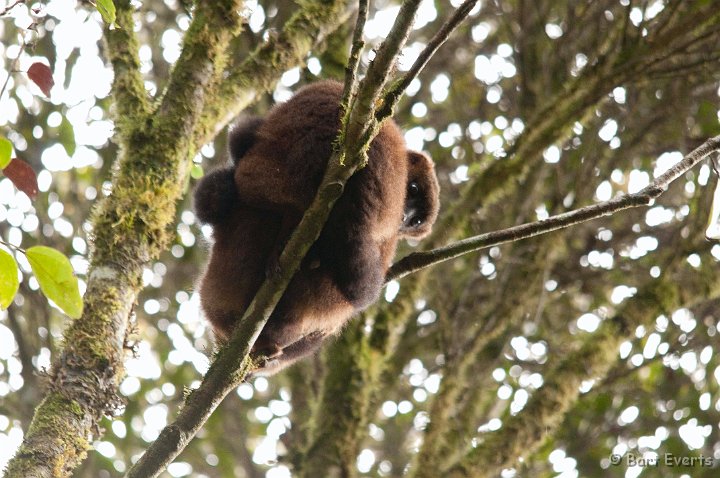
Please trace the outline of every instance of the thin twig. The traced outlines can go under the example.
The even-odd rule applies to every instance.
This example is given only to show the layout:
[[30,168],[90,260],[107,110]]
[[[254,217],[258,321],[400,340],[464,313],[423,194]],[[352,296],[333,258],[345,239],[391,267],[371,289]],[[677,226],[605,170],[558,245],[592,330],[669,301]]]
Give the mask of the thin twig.
[[0,244],[10,249],[13,249],[20,252],[24,254],[26,254],[26,250],[22,248],[14,245],[1,239],[0,240]]
[[17,0],[16,2],[8,6],[1,11],[0,12],[0,17],[1,17],[7,14],[18,5],[26,3],[26,0]]
[[476,5],[479,0],[466,0],[443,25],[420,54],[407,73],[403,76],[401,80],[388,91],[385,96],[382,103],[382,107],[378,112],[376,116],[378,120],[392,116],[395,107],[404,92],[427,64],[430,59],[445,42],[451,34],[469,14]]
[[[346,124],[348,144],[368,145],[370,140],[377,133],[380,123],[376,119],[376,101],[385,85],[397,59],[398,54],[406,42],[413,24],[415,15],[422,0],[405,0],[387,37],[376,51],[376,55],[368,68],[365,78],[361,81],[357,97],[351,114]],[[352,156],[359,152],[346,149],[346,154]]]
[[368,0],[359,0],[358,14],[353,35],[351,51],[346,69],[342,100],[345,110],[345,117],[344,122],[346,121],[353,103],[357,88],[357,74],[361,53],[365,43],[362,37],[364,28],[368,15]]
[[429,251],[410,254],[393,265],[386,275],[386,281],[395,280],[422,269],[467,253],[509,242],[529,238],[612,214],[618,211],[630,208],[649,205],[667,189],[670,183],[689,170],[711,153],[720,149],[720,135],[708,140],[687,155],[678,163],[637,193],[622,195],[604,202],[556,215],[544,220],[520,225],[471,237],[446,246]]
[[21,38],[21,46],[17,56],[13,61],[7,73],[7,76],[3,85],[0,91],[0,99],[2,99],[10,80],[12,73],[18,72],[18,69],[20,58],[27,46],[24,36],[22,33]]

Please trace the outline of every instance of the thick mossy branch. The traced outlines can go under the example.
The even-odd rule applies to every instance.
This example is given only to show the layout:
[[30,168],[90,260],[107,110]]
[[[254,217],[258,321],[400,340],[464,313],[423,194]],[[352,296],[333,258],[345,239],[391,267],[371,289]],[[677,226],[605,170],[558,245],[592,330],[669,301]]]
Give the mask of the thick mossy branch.
[[117,27],[113,28],[106,26],[104,38],[108,53],[109,59],[113,67],[114,77],[112,91],[115,108],[114,120],[118,133],[115,139],[122,145],[126,139],[121,134],[131,132],[133,126],[131,122],[145,118],[150,108],[150,104],[140,70],[139,43],[134,31],[133,8],[129,0],[120,0],[115,2],[116,8],[116,21]]
[[[72,424],[74,429],[84,428],[86,419],[83,406],[56,394],[49,394],[39,405],[48,412],[34,419],[30,426],[22,448],[18,452],[3,476],[34,477],[45,477],[70,476],[76,463],[82,460],[84,456],[92,447],[91,442],[84,436],[68,434],[66,428],[68,423]],[[38,469],[36,462],[43,462],[43,469]]]
[[202,116],[195,133],[193,144],[198,148],[209,141],[262,92],[271,91],[279,77],[279,73],[304,64],[311,49],[322,42],[326,36],[347,21],[353,11],[344,0],[305,0],[300,2],[300,8],[288,21],[280,32],[272,36],[255,50],[236,68],[232,70],[220,86],[217,94],[207,99]]
[[[239,31],[241,20],[238,14],[240,1],[201,2],[185,39],[184,48],[159,111],[149,116],[140,83],[136,51],[137,43],[133,43],[131,11],[127,3],[120,4],[119,19],[130,31],[112,33],[108,40],[117,72],[115,97],[122,112],[128,116],[117,124],[117,137],[122,145],[111,193],[95,211],[92,222],[94,239],[83,316],[73,322],[64,335],[64,350],[53,364],[50,376],[51,389],[47,397],[37,409],[28,433],[16,456],[8,466],[6,477],[47,476],[69,476],[86,454],[88,438],[98,434],[100,418],[118,408],[117,388],[124,375],[124,343],[130,312],[142,284],[142,267],[166,248],[168,240],[167,229],[175,217],[175,201],[181,196],[189,157],[193,151],[191,139],[206,98],[215,86],[225,63],[225,52],[231,38]],[[45,433],[48,422],[63,433]]]
[[[372,390],[361,385],[374,379],[378,371],[374,365],[378,363],[377,357],[368,346],[362,327],[353,323],[337,340],[329,344],[324,354],[327,363],[334,364],[328,370],[321,397],[321,406],[328,415],[336,418],[332,423],[313,419],[311,433],[314,439],[297,471],[297,477],[338,476],[356,476],[357,443],[365,436],[364,428],[361,424],[367,425],[365,420]],[[345,394],[329,399],[335,391],[342,391],[348,388],[359,391],[351,396]],[[347,348],[352,348],[354,353],[348,355]],[[347,432],[339,434],[335,431]]]
[[[240,33],[241,24],[238,12],[243,3],[238,0],[226,0],[213,2],[199,2],[194,12],[193,20],[183,42],[182,52],[174,68],[164,96],[158,112],[160,118],[169,123],[168,127],[177,126],[184,129],[174,132],[178,134],[188,133],[188,139],[195,131],[189,126],[194,126],[207,104],[215,96],[217,88],[210,90],[210,86],[217,86],[228,61],[228,48],[231,38]],[[186,111],[186,117],[179,114],[171,114]],[[208,96],[209,90],[214,94]]]
[[[119,158],[119,167],[113,182],[113,190],[96,214],[93,231],[95,236],[94,264],[111,264],[122,269],[142,264],[166,248],[167,240],[166,228],[173,221],[176,200],[180,197],[188,168],[188,159],[195,149],[191,139],[206,101],[217,86],[219,78],[227,60],[226,51],[231,38],[238,33],[241,23],[237,12],[242,2],[226,0],[199,5],[184,40],[182,53],[176,65],[159,109],[147,118],[134,118],[128,122],[129,131],[120,131],[121,136],[128,136],[127,151]],[[134,283],[137,278],[128,281]]]
[[94,436],[104,415],[117,409],[121,402],[117,394],[117,387],[124,374],[124,353],[122,345],[126,334],[127,321],[134,298],[131,286],[119,284],[121,279],[107,280],[101,277],[96,268],[95,276],[91,276],[84,299],[85,303],[82,317],[72,322],[63,337],[64,348],[49,377],[50,387],[46,397],[38,406],[23,442],[15,457],[11,460],[6,471],[5,477],[49,476],[58,477],[70,476],[74,468],[83,460],[90,445],[89,437]]

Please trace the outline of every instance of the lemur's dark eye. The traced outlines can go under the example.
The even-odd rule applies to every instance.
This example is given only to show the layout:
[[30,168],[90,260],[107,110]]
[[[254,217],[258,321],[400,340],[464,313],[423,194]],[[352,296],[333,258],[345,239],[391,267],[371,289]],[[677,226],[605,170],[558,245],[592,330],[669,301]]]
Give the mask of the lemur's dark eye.
[[419,187],[417,183],[413,181],[409,183],[408,188],[408,194],[412,196],[418,195],[419,191]]
[[421,225],[424,221],[421,217],[418,216],[412,219],[412,225],[413,227],[417,227]]

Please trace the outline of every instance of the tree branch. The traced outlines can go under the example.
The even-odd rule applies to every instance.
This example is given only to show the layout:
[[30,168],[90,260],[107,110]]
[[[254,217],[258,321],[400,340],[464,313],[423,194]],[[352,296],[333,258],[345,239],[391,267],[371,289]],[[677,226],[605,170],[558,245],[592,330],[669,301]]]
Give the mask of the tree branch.
[[[104,36],[109,58],[113,67],[114,75],[112,88],[113,100],[116,107],[114,121],[118,128],[118,132],[129,132],[133,125],[123,124],[123,122],[130,122],[144,119],[149,111],[150,105],[140,70],[139,45],[134,29],[133,9],[130,0],[116,0],[116,21],[117,27],[111,29],[110,26],[106,26]],[[128,138],[119,138],[122,143]]]
[[418,57],[410,69],[397,84],[392,87],[385,95],[382,102],[382,107],[376,116],[380,119],[392,116],[395,107],[399,101],[402,95],[407,89],[411,83],[428,63],[430,59],[445,42],[453,31],[465,20],[471,11],[476,5],[478,0],[466,0],[442,26]]
[[326,36],[348,20],[354,9],[348,8],[346,0],[312,0],[302,3],[301,7],[286,23],[281,32],[272,36],[235,68],[230,71],[227,78],[220,85],[218,93],[207,99],[199,124],[195,131],[193,143],[196,149],[211,140],[234,118],[263,92],[271,91],[279,78],[279,73],[304,63],[313,47],[322,42]]
[[[462,228],[468,216],[463,212],[473,209],[493,207],[513,190],[509,185],[513,182],[521,182],[526,175],[532,162],[541,159],[540,152],[564,136],[573,121],[579,121],[616,87],[626,82],[637,81],[647,77],[649,66],[672,50],[678,40],[659,42],[643,49],[635,44],[628,45],[623,42],[625,23],[619,22],[593,54],[598,62],[586,68],[576,77],[571,78],[563,89],[545,100],[533,115],[527,119],[525,130],[510,147],[505,157],[494,160],[465,188],[460,199],[452,204],[451,208],[443,214],[442,223],[436,224],[433,235],[424,242],[437,245],[445,237],[452,235]],[[691,34],[695,30],[685,29],[681,38]],[[664,11],[656,17],[659,21],[668,13]],[[695,28],[707,27],[705,23]]]
[[343,93],[343,103],[345,106],[345,114],[349,114],[352,108],[352,104],[357,91],[357,72],[362,50],[365,44],[363,38],[363,32],[368,14],[368,0],[359,0],[359,5],[356,23],[353,34],[351,51],[346,69]]
[[[99,436],[99,423],[102,417],[118,409],[121,402],[118,393],[119,384],[124,376],[125,340],[130,312],[142,286],[142,271],[147,262],[164,250],[168,241],[167,225],[175,218],[175,201],[181,196],[190,152],[192,134],[205,99],[215,84],[215,65],[223,65],[229,41],[240,27],[240,0],[220,0],[213,2],[201,2],[185,38],[183,53],[176,66],[161,108],[150,121],[135,116],[118,124],[118,137],[127,139],[118,161],[118,167],[112,182],[113,191],[95,211],[92,221],[94,237],[82,318],[71,322],[63,334],[64,350],[55,358],[49,377],[50,390],[36,411],[22,445],[6,470],[7,478],[35,476],[67,477],[85,457],[94,437]],[[128,70],[120,75],[128,79],[133,93],[119,93],[136,99],[139,93],[136,74]],[[128,51],[121,55],[116,48],[116,64],[123,68],[133,64],[132,53]],[[132,26],[129,7],[125,4],[121,14],[122,20]],[[127,110],[128,115],[143,109],[134,107]]]
[[[368,147],[371,140],[377,132],[382,120],[377,120],[375,115],[377,100],[394,66],[397,57],[407,39],[421,0],[405,0],[387,37],[376,51],[376,55],[369,67],[366,75],[361,82],[353,107],[344,124],[346,130],[347,144]],[[363,155],[363,165],[366,161],[365,151],[357,151]],[[346,146],[346,154],[353,155],[357,152],[349,151]]]
[[26,3],[26,0],[16,0],[15,2],[10,4],[0,11],[0,17],[7,15],[8,13],[18,5]]
[[720,149],[720,135],[708,140],[687,155],[678,163],[637,193],[622,195],[604,202],[553,216],[545,220],[528,223],[493,232],[483,234],[462,240],[450,245],[425,252],[419,252],[408,255],[393,265],[387,273],[386,281],[399,279],[409,274],[438,263],[455,258],[467,253],[505,243],[533,237],[567,227],[612,214],[625,209],[649,205],[666,190],[673,181],[693,167],[711,153]]

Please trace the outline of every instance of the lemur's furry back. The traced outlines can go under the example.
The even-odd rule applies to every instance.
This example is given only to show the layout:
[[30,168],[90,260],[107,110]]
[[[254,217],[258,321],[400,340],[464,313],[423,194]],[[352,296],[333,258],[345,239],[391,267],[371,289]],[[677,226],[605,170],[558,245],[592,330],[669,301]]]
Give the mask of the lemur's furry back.
[[[232,165],[212,172],[200,181],[195,192],[195,207],[199,219],[213,226],[214,241],[207,266],[200,282],[201,305],[219,339],[226,339],[264,280],[266,272],[277,264],[277,259],[288,238],[315,196],[340,127],[342,84],[332,81],[323,81],[301,88],[288,102],[275,106],[264,119],[250,118],[240,122],[230,131],[229,140]],[[315,350],[327,336],[335,334],[355,312],[366,307],[377,299],[400,237],[422,237],[428,233],[438,213],[438,185],[432,161],[424,154],[407,150],[401,132],[393,121],[386,121],[371,144],[368,164],[351,177],[341,198],[337,201],[319,238],[309,251],[254,346],[253,353],[272,358],[261,372],[272,373]]]

